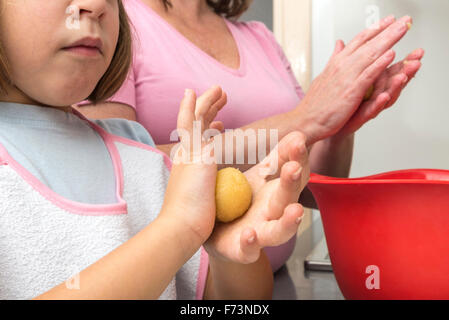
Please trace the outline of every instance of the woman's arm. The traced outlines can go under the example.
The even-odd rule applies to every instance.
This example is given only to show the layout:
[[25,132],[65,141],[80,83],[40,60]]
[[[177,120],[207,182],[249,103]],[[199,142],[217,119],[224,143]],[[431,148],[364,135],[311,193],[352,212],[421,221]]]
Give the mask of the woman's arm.
[[121,118],[133,121],[137,121],[137,116],[135,110],[130,106],[126,104],[114,102],[104,102],[94,105],[91,104],[78,106],[74,105],[73,108],[74,108],[90,119],[96,119],[117,118]]
[[101,300],[112,299],[157,299],[163,292],[183,264],[187,262],[200,247],[201,243],[184,224],[162,214],[158,218],[132,238],[84,270],[79,273],[80,284],[79,289],[69,289],[64,282],[36,298],[37,299],[97,299]]
[[256,300],[265,300],[272,299],[273,285],[273,273],[268,259],[262,249],[260,257],[255,263],[249,264],[240,264],[229,261],[225,261],[209,256],[209,269],[204,296],[204,300],[226,300],[233,299]]

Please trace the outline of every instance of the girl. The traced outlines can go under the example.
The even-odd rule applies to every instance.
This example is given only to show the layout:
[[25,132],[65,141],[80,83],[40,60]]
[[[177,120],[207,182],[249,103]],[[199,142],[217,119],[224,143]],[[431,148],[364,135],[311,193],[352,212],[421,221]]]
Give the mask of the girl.
[[[272,289],[272,273],[263,247],[283,244],[294,235],[302,216],[302,207],[296,202],[307,181],[309,173],[304,136],[297,131],[286,136],[264,162],[245,172],[253,190],[253,204],[243,217],[229,224],[215,224],[215,194],[216,165],[192,161],[171,164],[167,157],[152,147],[141,142],[152,143],[151,138],[137,123],[123,120],[91,122],[69,106],[86,98],[95,103],[108,98],[119,88],[127,73],[130,62],[130,34],[125,12],[120,0],[68,0],[50,1],[12,0],[0,3],[0,298],[19,299],[102,299],[245,298],[249,299],[270,298]],[[192,90],[187,90],[179,111],[178,128],[192,134],[193,121],[202,121],[204,129],[210,127],[216,114],[225,101],[208,92],[197,100]],[[278,163],[278,171],[273,177],[261,176],[258,169],[270,163]],[[68,20],[67,12],[76,14],[78,21]],[[210,149],[205,142],[203,152]]]

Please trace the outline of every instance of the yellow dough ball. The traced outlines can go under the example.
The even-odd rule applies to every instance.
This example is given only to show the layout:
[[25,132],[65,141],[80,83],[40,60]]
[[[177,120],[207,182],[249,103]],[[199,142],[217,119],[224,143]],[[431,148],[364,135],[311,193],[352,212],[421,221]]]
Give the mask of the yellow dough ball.
[[224,168],[226,169],[219,170],[217,174],[215,198],[216,196],[216,216],[219,221],[224,222],[230,222],[240,217],[247,211],[251,204],[252,198],[252,190],[250,185],[244,174],[237,169],[233,168]]
[[371,99],[372,96],[374,92],[374,85],[371,85],[368,89],[364,97],[364,101],[366,101],[370,99]]

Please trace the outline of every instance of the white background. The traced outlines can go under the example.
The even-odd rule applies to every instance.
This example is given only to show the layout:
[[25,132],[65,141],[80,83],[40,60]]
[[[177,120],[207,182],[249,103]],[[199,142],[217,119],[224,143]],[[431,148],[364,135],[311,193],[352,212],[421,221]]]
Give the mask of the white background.
[[369,16],[366,12],[367,6],[374,5],[379,7],[381,16],[386,16],[392,13],[399,17],[408,13],[414,20],[413,27],[403,40],[396,46],[397,59],[401,59],[414,49],[420,47],[426,50],[422,69],[414,80],[409,85],[395,105],[381,114],[378,118],[367,124],[357,132],[351,177],[361,176],[393,170],[411,168],[430,168],[449,169],[449,105],[447,101],[448,89],[449,59],[449,0],[313,0],[312,21],[312,62],[313,77],[316,77],[323,68],[332,52],[336,39],[343,39],[346,43],[365,27],[366,21]]

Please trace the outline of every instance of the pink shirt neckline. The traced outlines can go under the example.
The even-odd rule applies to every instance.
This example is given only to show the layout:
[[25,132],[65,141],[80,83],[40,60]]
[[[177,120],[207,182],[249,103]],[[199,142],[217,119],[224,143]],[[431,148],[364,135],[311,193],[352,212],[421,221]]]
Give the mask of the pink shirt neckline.
[[188,39],[174,27],[153,10],[152,8],[144,3],[140,0],[136,0],[144,9],[152,15],[160,22],[163,24],[181,41],[185,43],[196,51],[202,56],[225,71],[230,73],[236,76],[242,77],[246,75],[246,61],[244,51],[241,46],[239,39],[238,33],[234,29],[234,25],[229,21],[223,17],[221,17],[225,23],[235,42],[237,47],[240,61],[239,69],[234,69],[223,64],[208,54]]

